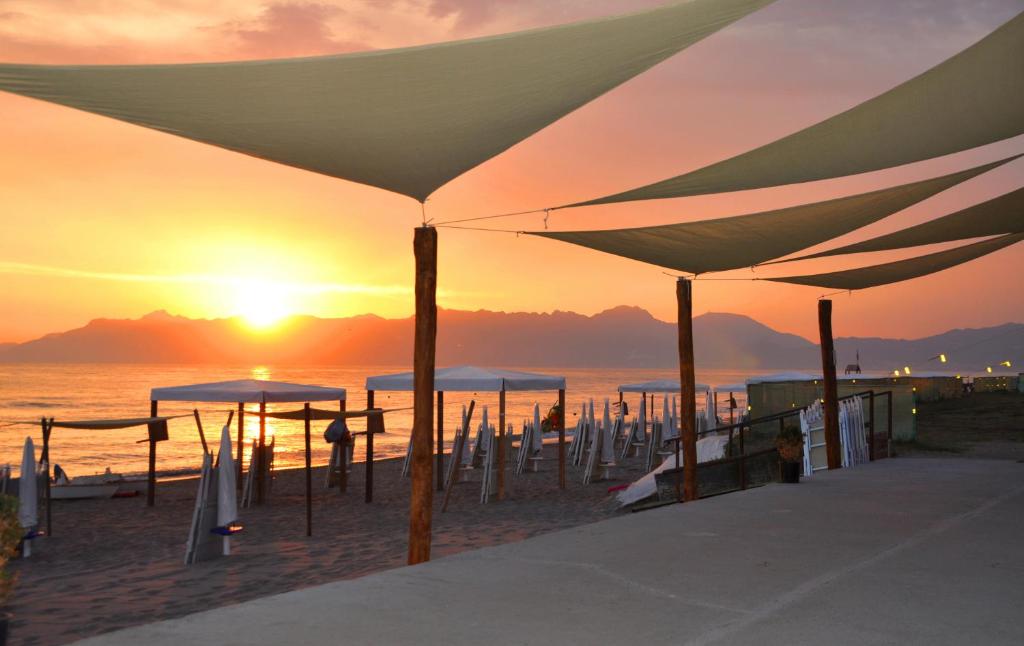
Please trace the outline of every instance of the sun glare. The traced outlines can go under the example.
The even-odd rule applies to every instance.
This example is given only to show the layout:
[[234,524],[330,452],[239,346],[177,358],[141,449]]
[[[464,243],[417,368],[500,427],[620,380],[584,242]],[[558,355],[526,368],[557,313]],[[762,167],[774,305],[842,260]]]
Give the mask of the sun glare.
[[249,327],[259,330],[269,329],[293,313],[284,290],[279,286],[271,284],[257,284],[253,283],[245,286],[239,290],[235,311]]

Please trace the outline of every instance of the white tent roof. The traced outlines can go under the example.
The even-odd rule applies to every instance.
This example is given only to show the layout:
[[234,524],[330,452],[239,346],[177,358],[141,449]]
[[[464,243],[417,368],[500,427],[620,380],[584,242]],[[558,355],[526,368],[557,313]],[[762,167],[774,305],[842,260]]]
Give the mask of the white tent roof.
[[694,171],[639,188],[573,205],[592,204],[677,197],[745,190],[826,179],[893,167],[970,149],[1024,133],[1024,11],[981,41],[916,77],[876,97],[817,124],[750,151]]
[[891,284],[933,274],[982,257],[995,252],[1024,240],[1024,232],[1002,236],[934,253],[888,263],[826,273],[809,275],[766,278],[762,280],[844,290],[856,290]]
[[1019,155],[958,172],[870,192],[824,201],[751,214],[656,226],[591,231],[535,231],[528,234],[558,240],[684,272],[703,273],[748,267],[810,247],[876,222],[961,183],[1018,158]]
[[859,242],[824,251],[770,263],[789,262],[829,256],[897,249],[1004,234],[1024,232],[1024,187],[993,199],[917,225]]
[[[434,387],[436,391],[449,392],[485,392],[559,390],[566,388],[566,381],[564,377],[497,369],[492,369],[469,366],[458,366],[435,370]],[[413,391],[413,372],[368,377],[365,389],[377,391]]]
[[823,377],[819,374],[815,374],[799,372],[785,372],[753,377],[746,380],[746,384],[769,383],[799,381],[806,381],[821,380]]
[[[624,393],[628,392],[633,393],[678,393],[682,390],[679,380],[655,380],[641,383],[620,385],[617,390]],[[697,383],[694,390],[701,391],[705,391],[709,389],[709,385]]]
[[247,379],[246,380],[228,381],[151,389],[151,399],[157,401],[222,402],[257,403],[261,402],[272,403],[346,400],[346,392],[345,388],[337,388],[270,381]]
[[76,108],[284,164],[401,193],[421,201],[444,184],[646,70],[774,0],[692,0],[625,15],[489,37],[417,47],[305,58],[201,64],[88,66],[0,65],[0,89]]

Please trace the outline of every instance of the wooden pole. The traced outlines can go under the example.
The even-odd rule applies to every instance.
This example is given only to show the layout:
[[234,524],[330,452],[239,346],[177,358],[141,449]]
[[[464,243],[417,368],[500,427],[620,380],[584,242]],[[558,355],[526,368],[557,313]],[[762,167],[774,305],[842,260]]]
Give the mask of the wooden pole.
[[566,487],[566,447],[565,438],[566,412],[566,397],[565,388],[558,390],[558,400],[560,412],[558,426],[559,446],[558,450],[559,470],[559,486],[563,491]]
[[824,430],[828,469],[835,469],[841,468],[841,452],[839,430],[839,422],[838,399],[835,357],[832,328],[832,301],[828,299],[819,299],[818,304],[818,316],[821,346],[824,389]]
[[[374,437],[373,428],[368,419],[367,423],[366,444],[365,473],[365,503],[371,503],[373,498],[373,476],[374,454]],[[367,409],[371,411],[374,407],[374,390],[367,390]]]
[[46,511],[46,536],[52,536],[52,502],[51,491],[49,443],[52,430],[53,418],[50,418],[48,422],[46,418],[42,418],[43,448],[41,458],[46,467],[45,493]]
[[[340,442],[340,468],[338,482],[339,495],[343,495],[347,492],[348,476],[347,462],[348,448],[348,442],[352,439],[350,433],[342,438]],[[345,414],[347,407],[346,400],[339,400],[339,411]]]
[[506,432],[505,426],[506,408],[506,393],[503,387],[499,394],[499,421],[497,457],[498,461],[497,482],[497,500],[503,500],[505,496],[505,474],[506,452],[505,440]]
[[237,448],[237,461],[236,488],[241,491],[243,484],[243,468],[244,446],[244,403],[238,402],[238,409]]
[[310,405],[307,401],[304,406],[304,429],[305,451],[305,489],[306,523],[306,537],[312,537],[312,485],[311,462],[311,410]]
[[193,412],[201,442],[203,447],[204,453],[208,454],[209,453],[208,445],[205,436],[199,412],[197,408],[194,408]]
[[[155,504],[155,488],[156,448],[156,442],[150,439],[149,444],[148,476],[147,481],[147,506],[152,508]],[[155,400],[151,400],[150,417],[156,417],[158,413],[158,402]]]
[[414,421],[412,435],[411,485],[408,563],[413,565],[430,560],[432,511],[432,449],[433,403],[437,317],[436,296],[437,274],[437,230],[425,226],[416,229],[414,235],[416,316],[415,320],[414,365]]
[[692,311],[692,281],[681,277],[677,282],[678,322],[678,342],[681,396],[680,409],[684,464],[684,478],[683,495],[684,501],[695,501],[698,496],[697,473],[696,433],[695,424],[696,419],[695,368],[693,344]]
[[266,428],[266,405],[265,401],[261,401],[259,407],[259,435],[257,447],[256,465],[257,504],[263,504],[265,493],[265,480],[266,458],[265,454],[266,440],[265,434]]
[[437,391],[437,425],[436,432],[437,436],[436,440],[437,444],[436,455],[436,486],[438,491],[444,490],[444,451],[443,447],[444,439],[444,393],[441,391]]

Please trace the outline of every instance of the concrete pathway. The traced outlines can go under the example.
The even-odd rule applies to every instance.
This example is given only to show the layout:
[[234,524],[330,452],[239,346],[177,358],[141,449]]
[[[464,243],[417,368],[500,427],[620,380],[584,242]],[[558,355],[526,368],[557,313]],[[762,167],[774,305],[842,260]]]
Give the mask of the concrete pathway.
[[1024,644],[1024,463],[955,459],[890,459],[853,469],[818,475],[797,485],[778,485],[640,513],[499,547],[469,552],[422,565],[316,587],[104,635],[81,644],[168,644],[697,644]]

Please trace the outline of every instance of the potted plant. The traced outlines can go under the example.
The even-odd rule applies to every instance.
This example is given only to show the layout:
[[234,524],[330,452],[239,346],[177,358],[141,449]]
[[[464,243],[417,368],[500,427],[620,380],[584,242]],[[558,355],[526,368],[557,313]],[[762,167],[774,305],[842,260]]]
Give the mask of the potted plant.
[[[23,529],[19,523],[17,510],[18,502],[16,497],[5,495],[0,495],[0,608],[6,607],[15,583],[16,576],[8,571],[8,561],[14,557],[24,534]],[[0,610],[0,646],[6,645],[11,616],[8,612]]]
[[562,413],[561,408],[556,402],[549,410],[541,422],[542,432],[545,433],[552,432],[558,429],[560,426],[562,418]]
[[780,456],[780,481],[784,483],[798,483],[800,476],[804,442],[801,430],[798,426],[791,425],[783,428],[776,437],[775,444]]

